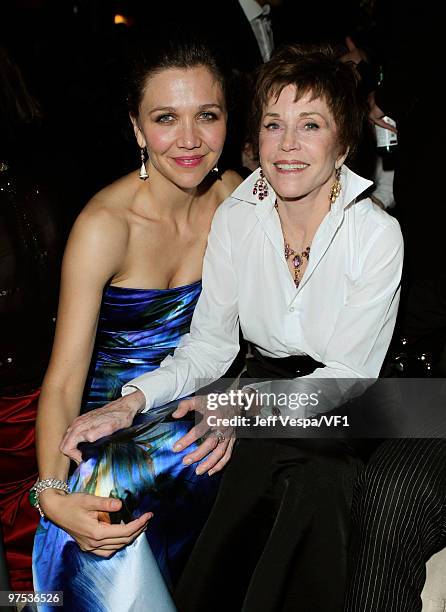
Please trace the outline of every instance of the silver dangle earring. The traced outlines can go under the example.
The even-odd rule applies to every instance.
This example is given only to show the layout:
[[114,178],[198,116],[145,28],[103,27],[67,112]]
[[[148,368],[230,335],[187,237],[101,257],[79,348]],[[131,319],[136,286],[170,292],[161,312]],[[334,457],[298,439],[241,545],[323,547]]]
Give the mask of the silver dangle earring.
[[215,166],[212,170],[211,172],[217,174],[219,173],[219,170],[217,165],[215,165]]
[[268,196],[268,184],[264,177],[263,171],[261,168],[260,171],[259,177],[256,181],[252,193],[257,196],[257,198],[261,201]]
[[139,175],[140,180],[146,180],[149,176],[146,169],[145,162],[145,147],[141,147],[140,149],[141,163],[141,167]]

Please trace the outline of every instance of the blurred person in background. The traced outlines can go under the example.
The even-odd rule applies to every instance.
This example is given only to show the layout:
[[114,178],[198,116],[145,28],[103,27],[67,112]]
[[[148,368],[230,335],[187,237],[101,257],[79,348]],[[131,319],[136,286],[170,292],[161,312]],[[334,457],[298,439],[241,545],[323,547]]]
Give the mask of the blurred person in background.
[[37,517],[28,504],[28,493],[37,476],[34,439],[34,428],[40,387],[49,358],[54,330],[61,249],[65,238],[66,224],[57,194],[44,138],[41,108],[29,90],[19,67],[6,49],[0,47],[0,338],[0,518],[2,524],[12,588],[16,590],[32,589],[31,562],[33,534],[37,525]]
[[[431,113],[432,86],[441,78],[446,53],[442,47],[439,26],[442,20],[441,13],[434,2],[428,3],[430,10],[419,11],[415,4],[397,0],[385,1],[377,0],[373,3],[370,28],[364,45],[351,38],[347,41],[348,51],[344,58],[355,63],[369,93],[370,121],[376,126],[398,132],[398,145],[392,154],[394,171],[393,194],[396,208],[392,212],[400,221],[404,235],[406,252],[402,299],[397,332],[405,338],[407,351],[412,354],[429,353],[430,372],[425,371],[424,375],[445,375],[446,313],[446,279],[443,262],[445,255],[442,235],[444,194],[439,181],[424,177],[415,160],[421,155],[428,159],[429,175],[439,177],[442,172],[442,145],[444,129],[443,122],[437,120],[431,127],[422,119]],[[390,127],[383,117],[389,117],[396,122],[396,128]],[[423,375],[413,370],[406,375]]]
[[[442,7],[434,2],[418,5],[397,0],[376,0],[374,8],[376,27],[374,40],[376,57],[382,66],[382,79],[370,89],[370,119],[378,125],[386,128],[385,115],[395,120],[398,137],[398,150],[395,160],[394,195],[396,206],[394,213],[401,222],[406,252],[401,305],[395,344],[400,356],[398,371],[391,367],[389,376],[424,377],[443,377],[446,372],[446,288],[444,224],[445,194],[441,181],[444,171],[443,143],[446,137],[446,126],[435,94],[444,78],[444,56]],[[426,563],[431,556],[446,546],[446,441],[433,431],[410,439],[387,440],[381,444],[358,479],[353,504],[353,531],[351,557],[351,573],[346,606],[347,612],[420,612],[422,608],[421,594],[426,578]],[[424,416],[428,407],[421,402],[419,408]]]

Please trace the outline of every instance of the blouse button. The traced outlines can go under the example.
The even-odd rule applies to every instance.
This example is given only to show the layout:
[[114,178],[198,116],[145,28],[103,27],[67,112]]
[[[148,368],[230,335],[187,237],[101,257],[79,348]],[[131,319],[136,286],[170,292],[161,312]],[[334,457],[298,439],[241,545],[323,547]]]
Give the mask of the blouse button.
[[289,309],[289,312],[294,312],[295,309],[292,305]]

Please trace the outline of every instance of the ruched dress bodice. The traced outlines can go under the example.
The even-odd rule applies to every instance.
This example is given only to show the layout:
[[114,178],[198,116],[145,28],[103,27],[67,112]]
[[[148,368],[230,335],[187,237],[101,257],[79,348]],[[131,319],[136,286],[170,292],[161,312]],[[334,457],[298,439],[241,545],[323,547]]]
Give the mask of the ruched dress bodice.
[[157,368],[166,356],[173,353],[181,337],[188,332],[194,309],[201,291],[201,280],[188,285],[167,289],[132,289],[110,285],[105,289],[100,312],[94,353],[84,394],[83,411],[88,411],[98,407],[120,396],[122,386],[133,378]]

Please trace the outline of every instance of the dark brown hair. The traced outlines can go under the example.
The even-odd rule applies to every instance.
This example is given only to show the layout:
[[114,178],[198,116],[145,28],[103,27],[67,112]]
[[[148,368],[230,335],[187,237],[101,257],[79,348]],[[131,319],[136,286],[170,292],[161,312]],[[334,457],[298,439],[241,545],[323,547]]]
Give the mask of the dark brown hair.
[[273,55],[272,59],[259,68],[254,89],[250,126],[250,141],[258,154],[258,135],[264,110],[272,95],[277,99],[284,88],[292,84],[296,89],[296,101],[309,92],[313,98],[324,98],[334,118],[338,133],[339,144],[341,152],[349,151],[349,157],[352,156],[359,142],[366,115],[365,101],[358,91],[358,80],[354,68],[340,60],[331,46],[327,44],[317,45],[307,45],[293,44],[282,47]]
[[227,81],[225,68],[221,61],[205,42],[192,38],[183,38],[176,36],[175,40],[171,39],[166,41],[162,46],[142,48],[141,47],[135,55],[127,86],[128,91],[127,100],[128,110],[132,116],[137,117],[148,79],[153,76],[167,69],[185,69],[203,66],[208,69],[211,74],[220,85],[226,103],[227,93]]

